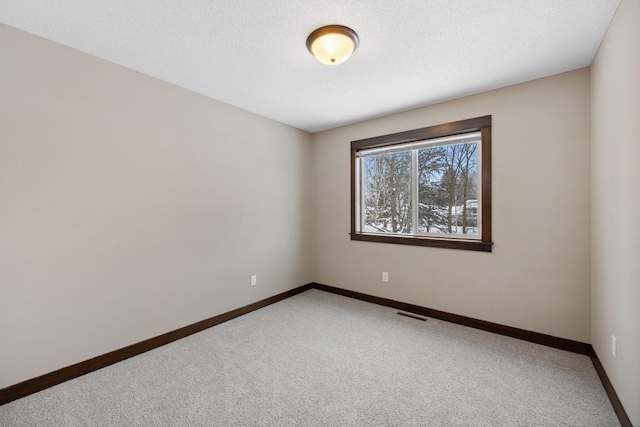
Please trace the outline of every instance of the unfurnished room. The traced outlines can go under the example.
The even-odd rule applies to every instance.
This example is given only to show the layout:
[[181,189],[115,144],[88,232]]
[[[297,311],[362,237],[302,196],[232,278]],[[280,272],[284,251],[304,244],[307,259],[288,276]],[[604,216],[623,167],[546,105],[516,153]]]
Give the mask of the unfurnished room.
[[0,0],[0,426],[640,426],[640,0],[565,0],[247,1]]

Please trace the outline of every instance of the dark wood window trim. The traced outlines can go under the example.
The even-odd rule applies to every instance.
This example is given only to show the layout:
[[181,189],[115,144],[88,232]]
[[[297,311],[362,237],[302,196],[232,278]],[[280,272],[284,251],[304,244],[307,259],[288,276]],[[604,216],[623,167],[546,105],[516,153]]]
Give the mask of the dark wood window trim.
[[[477,251],[491,252],[493,243],[491,237],[491,115],[444,124],[354,141],[351,142],[351,240],[413,245]],[[357,231],[357,223],[358,219],[357,210],[357,184],[356,169],[357,153],[362,150],[389,146],[455,135],[481,131],[482,145],[481,155],[482,171],[482,189],[481,197],[482,205],[481,240],[465,240],[458,238],[441,238],[418,236],[406,236],[366,233]]]

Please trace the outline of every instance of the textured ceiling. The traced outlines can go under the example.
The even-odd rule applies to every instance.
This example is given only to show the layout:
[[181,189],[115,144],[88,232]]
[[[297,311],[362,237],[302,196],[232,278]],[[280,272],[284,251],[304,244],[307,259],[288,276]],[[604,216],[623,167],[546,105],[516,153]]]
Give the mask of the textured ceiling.
[[[46,38],[174,84],[307,131],[313,132],[576,69],[590,65],[618,6],[620,0],[331,0],[280,0],[276,1],[234,0],[135,1],[129,0],[0,0],[0,22]],[[326,24],[341,24],[353,28],[360,36],[360,46],[348,62],[334,67],[321,64],[306,51],[305,38],[315,29]]]

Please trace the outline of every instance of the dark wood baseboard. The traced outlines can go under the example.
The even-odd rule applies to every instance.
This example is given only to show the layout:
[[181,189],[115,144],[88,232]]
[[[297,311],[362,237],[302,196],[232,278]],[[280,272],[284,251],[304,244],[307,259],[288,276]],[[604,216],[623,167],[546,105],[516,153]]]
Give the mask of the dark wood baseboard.
[[622,427],[633,427],[631,422],[609,379],[591,344],[556,337],[544,334],[498,324],[419,306],[334,287],[313,282],[311,286],[316,289],[364,301],[450,322],[483,330],[490,332],[515,338],[583,355],[589,356],[609,398]]
[[592,346],[588,344],[529,331],[419,306],[316,283],[311,283],[294,289],[184,327],[108,353],[8,387],[0,390],[0,405],[2,405],[64,382],[108,366],[151,350],[235,318],[288,298],[313,288],[324,291],[409,312],[520,339],[531,342],[576,353],[590,356],[595,369],[598,374],[622,427],[633,427],[629,418]]
[[619,420],[622,427],[633,427],[631,421],[626,412],[605,371],[603,366],[593,348],[590,357],[596,371],[597,372],[614,410]]
[[0,390],[0,405],[2,405],[37,392],[108,366],[167,344],[235,318],[296,295],[312,288],[312,284],[308,284],[248,305],[192,324],[178,329],[102,355],[19,383]]
[[530,331],[463,316],[415,305],[343,289],[316,283],[311,284],[317,289],[397,309],[462,325],[523,340],[588,356],[592,353],[591,345],[589,344]]

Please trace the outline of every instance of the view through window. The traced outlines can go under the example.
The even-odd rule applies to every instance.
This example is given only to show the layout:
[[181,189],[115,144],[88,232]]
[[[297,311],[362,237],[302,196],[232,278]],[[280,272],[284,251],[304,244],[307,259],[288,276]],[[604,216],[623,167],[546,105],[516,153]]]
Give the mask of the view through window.
[[413,234],[421,233],[432,234],[463,235],[469,237],[478,237],[478,197],[479,181],[478,168],[479,160],[478,156],[481,139],[479,131],[461,137],[445,138],[423,143],[423,147],[412,148],[415,144],[402,145],[388,150],[384,149],[361,151],[358,156],[361,160],[363,205],[362,228],[363,232]]

